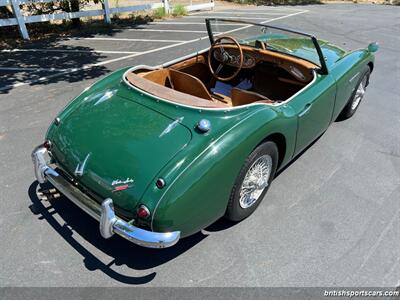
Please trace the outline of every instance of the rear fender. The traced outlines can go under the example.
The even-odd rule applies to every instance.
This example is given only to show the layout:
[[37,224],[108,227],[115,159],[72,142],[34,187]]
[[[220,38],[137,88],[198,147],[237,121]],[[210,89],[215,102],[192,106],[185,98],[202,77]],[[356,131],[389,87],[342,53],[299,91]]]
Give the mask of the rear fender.
[[336,81],[337,85],[337,92],[336,99],[333,116],[333,120],[335,120],[343,109],[350,99],[353,93],[365,67],[370,64],[373,64],[374,60],[374,55],[366,49],[362,49],[360,50],[356,50],[347,54],[335,63],[330,73]]
[[[282,134],[289,140],[294,141],[296,130],[296,121],[294,117],[283,117],[281,111],[267,107],[262,107],[251,113],[205,147],[192,159],[176,172],[166,177],[167,184],[164,190],[158,190],[154,187],[147,191],[143,199],[149,199],[155,197],[159,197],[153,213],[152,227],[153,231],[167,232],[179,228],[183,236],[190,235],[211,224],[224,215],[233,184],[245,160],[257,145],[269,135],[283,129]],[[289,143],[287,152],[293,152],[294,145]],[[284,156],[290,157],[291,153]]]

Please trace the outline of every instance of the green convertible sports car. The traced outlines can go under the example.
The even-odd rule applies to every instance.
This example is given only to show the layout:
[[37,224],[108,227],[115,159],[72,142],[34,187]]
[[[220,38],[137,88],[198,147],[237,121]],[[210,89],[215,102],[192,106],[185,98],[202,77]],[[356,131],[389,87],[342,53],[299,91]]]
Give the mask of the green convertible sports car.
[[[374,53],[379,46],[372,42],[367,48],[348,52],[334,45],[308,34],[267,25],[224,19],[207,19],[206,24],[211,43],[209,48],[174,61],[166,65],[128,67],[115,72],[85,90],[65,107],[50,126],[44,142],[32,152],[36,178],[39,183],[49,182],[59,191],[100,223],[100,234],[107,239],[115,233],[137,244],[147,247],[162,248],[174,245],[181,238],[197,232],[224,216],[230,220],[239,221],[250,215],[262,201],[276,173],[325,131],[330,124],[338,118],[344,119],[352,116],[362,100],[374,65]],[[240,26],[221,35],[227,23]]]

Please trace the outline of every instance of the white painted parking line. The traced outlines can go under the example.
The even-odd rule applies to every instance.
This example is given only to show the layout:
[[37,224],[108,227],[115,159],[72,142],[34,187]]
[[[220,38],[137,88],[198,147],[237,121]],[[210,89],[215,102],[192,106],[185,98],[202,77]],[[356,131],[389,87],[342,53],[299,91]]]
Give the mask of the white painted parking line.
[[176,43],[185,42],[182,40],[166,40],[148,39],[142,39],[124,38],[99,38],[93,37],[91,38],[75,38],[73,39],[82,40],[80,39],[89,40],[110,41],[126,41],[145,42],[152,42],[171,43]]
[[[283,16],[268,20],[259,23],[262,24],[270,23],[270,22],[282,19],[297,15],[302,14],[308,12],[308,10],[306,10],[298,12]],[[224,32],[223,34],[225,34],[235,32],[244,29],[254,26],[255,25],[250,24],[243,27],[234,29],[233,29],[229,31]]]
[[115,62],[131,58],[138,56],[155,52],[167,49],[194,42],[202,40],[209,37],[207,36],[175,44],[168,45],[160,48],[153,49],[139,53],[129,55],[92,64],[88,64],[78,68],[73,68],[64,70],[56,74],[46,76],[36,79],[18,83],[2,87],[0,87],[0,91],[27,85],[33,84],[39,82],[43,82],[56,77],[80,71],[87,70],[91,68],[106,65]]
[[232,16],[219,16],[221,15],[213,16],[201,15],[197,15],[195,16],[187,16],[187,18],[215,18],[228,19],[245,20],[265,20],[268,18],[266,17],[250,17]]
[[[256,15],[284,15],[288,13],[289,12],[240,12],[234,11],[230,12],[214,11],[215,12],[210,12],[206,13],[207,16],[208,15],[212,16],[215,14],[229,14],[233,15],[237,14]],[[190,13],[189,16],[202,15],[202,14],[205,15],[206,14],[204,12],[199,12],[195,13]]]
[[[205,27],[205,23],[203,22],[150,22],[146,24],[157,25],[204,25]],[[218,24],[221,26],[238,26],[238,24],[236,23],[228,23],[224,24]]]
[[104,50],[86,49],[88,50],[81,49],[83,50],[77,49],[2,49],[4,50],[0,50],[0,52],[53,52],[60,53],[64,52],[81,53],[94,53],[115,54],[130,54],[139,53],[141,52],[123,51],[110,51]]
[[[45,81],[55,77],[61,76],[70,73],[86,70],[94,67],[106,65],[111,63],[128,59],[139,56],[156,52],[164,50],[170,48],[172,48],[191,43],[206,39],[208,39],[208,36],[203,36],[203,37],[190,40],[174,44],[168,45],[158,48],[149,50],[139,53],[132,54],[117,58],[108,60],[101,62],[90,64],[88,64],[78,68],[68,69],[66,71],[32,80],[27,81],[14,84],[8,86],[0,87],[0,90],[5,90],[18,87],[32,84]],[[262,24],[268,23],[273,21],[282,19],[309,12],[307,10],[302,11],[275,18],[264,21]],[[246,26],[238,28],[233,29],[222,33],[223,34],[234,32],[242,29],[247,28],[254,25],[246,25]],[[233,24],[237,26],[239,24]]]
[[[302,9],[298,8],[288,7],[284,7],[271,6],[267,7],[262,7],[256,8],[242,9],[240,8],[232,10],[233,11],[277,11],[279,10],[286,11],[289,13],[302,11]],[[230,10],[226,10],[224,11],[228,11]]]
[[[299,12],[303,10],[300,9],[284,7],[267,7],[269,8],[264,8],[244,9],[245,10],[238,8],[240,9],[228,10],[224,10],[224,11],[229,13],[230,12],[234,13],[235,12],[241,12],[245,13],[250,12],[268,12],[279,11],[283,11],[287,13]],[[215,11],[213,12],[217,12],[219,11]],[[200,11],[199,13],[201,13]]]
[[67,70],[69,69],[64,69],[46,68],[28,67],[0,67],[0,71],[49,71],[62,72]]
[[206,30],[200,31],[202,30],[184,30],[166,29],[128,29],[128,31],[132,31],[139,32],[143,31],[144,32],[164,32],[181,33],[207,33],[207,31]]

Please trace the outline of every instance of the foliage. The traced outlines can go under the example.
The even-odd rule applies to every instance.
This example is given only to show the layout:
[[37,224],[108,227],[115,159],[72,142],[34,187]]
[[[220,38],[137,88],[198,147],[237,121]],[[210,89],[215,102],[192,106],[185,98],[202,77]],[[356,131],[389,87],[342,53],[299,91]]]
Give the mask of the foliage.
[[400,0],[385,0],[385,4],[394,5],[400,5]]
[[111,17],[112,21],[117,21],[121,19],[121,13],[113,13]]
[[[171,15],[176,17],[177,16],[183,16],[187,14],[187,11],[185,6],[181,4],[176,4],[178,5],[173,6],[172,10]],[[156,19],[162,19],[168,16],[170,16],[169,15],[163,7],[162,7],[155,9],[152,13],[152,17]]]
[[[29,3],[25,5],[25,11],[29,12],[30,15],[50,14],[60,12],[76,12],[80,10],[80,8],[91,1],[95,3],[100,3],[102,0],[61,0],[63,1],[58,1],[46,3]],[[73,19],[72,24],[76,27],[80,25],[80,19]]]
[[157,8],[157,9],[153,11],[152,16],[156,19],[161,19],[167,16],[167,14],[164,8],[162,7],[161,7]]
[[[66,12],[70,12],[79,11],[79,8],[88,3],[92,1],[92,0],[64,0],[62,1],[58,1],[46,3],[32,3],[26,4],[26,11],[28,11],[30,15],[44,14],[48,14],[62,11]],[[100,3],[100,0],[93,0],[93,2],[96,3]]]
[[181,4],[178,4],[174,6],[172,11],[172,15],[175,16],[182,16],[187,15],[187,10],[185,6]]

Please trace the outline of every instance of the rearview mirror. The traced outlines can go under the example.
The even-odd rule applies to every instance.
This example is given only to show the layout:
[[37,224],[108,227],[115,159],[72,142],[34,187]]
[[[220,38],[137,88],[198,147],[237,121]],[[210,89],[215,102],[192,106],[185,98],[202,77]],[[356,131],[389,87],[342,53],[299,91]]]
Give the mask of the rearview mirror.
[[368,47],[369,52],[374,52],[378,51],[379,47],[379,46],[377,42],[373,42],[369,44]]

